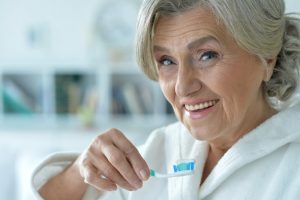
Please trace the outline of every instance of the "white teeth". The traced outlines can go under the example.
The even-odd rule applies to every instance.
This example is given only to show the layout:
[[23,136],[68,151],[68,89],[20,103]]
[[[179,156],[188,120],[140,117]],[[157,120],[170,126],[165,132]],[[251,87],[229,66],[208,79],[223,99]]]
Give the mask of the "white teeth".
[[208,107],[215,105],[217,101],[216,100],[213,100],[205,102],[199,104],[191,105],[189,105],[185,104],[185,108],[189,111],[193,111],[207,108]]

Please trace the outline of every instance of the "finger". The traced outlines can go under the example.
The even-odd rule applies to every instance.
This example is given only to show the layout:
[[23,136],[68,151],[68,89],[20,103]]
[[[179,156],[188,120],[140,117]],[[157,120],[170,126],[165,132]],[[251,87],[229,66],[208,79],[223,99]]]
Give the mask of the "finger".
[[146,180],[148,179],[150,175],[150,171],[148,166],[146,162],[140,154],[134,145],[120,132],[119,133],[113,134],[113,141],[116,146],[122,151],[123,151],[125,155],[128,159],[132,166],[135,172],[141,180]]
[[146,180],[148,179],[150,175],[150,171],[148,166],[144,159],[142,158],[137,149],[135,149],[128,153],[127,152],[127,157],[133,168],[135,172],[139,177],[140,179],[145,181]]
[[91,155],[91,159],[94,166],[98,169],[98,173],[106,177],[114,183],[121,187],[131,191],[135,190],[137,188],[132,187],[123,177],[109,162],[105,157],[104,155],[97,156]]
[[127,182],[136,189],[140,188],[142,186],[142,182],[136,174],[131,165],[127,159],[125,154],[116,147],[115,146],[111,144],[103,148],[103,152],[106,157],[113,167],[117,169],[118,171]]
[[116,184],[111,181],[111,180],[103,178],[101,178],[97,172],[96,168],[90,165],[86,165],[84,168],[84,178],[83,176],[85,183],[86,183],[93,186],[94,187],[100,190],[113,191],[117,189],[117,188]]

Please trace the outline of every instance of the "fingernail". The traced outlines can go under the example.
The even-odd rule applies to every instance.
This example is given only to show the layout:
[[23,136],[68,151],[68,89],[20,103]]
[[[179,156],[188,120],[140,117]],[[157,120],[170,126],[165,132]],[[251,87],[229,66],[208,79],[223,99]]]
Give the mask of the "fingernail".
[[141,175],[142,180],[147,180],[148,179],[147,172],[145,170],[141,170],[140,173],[140,177]]

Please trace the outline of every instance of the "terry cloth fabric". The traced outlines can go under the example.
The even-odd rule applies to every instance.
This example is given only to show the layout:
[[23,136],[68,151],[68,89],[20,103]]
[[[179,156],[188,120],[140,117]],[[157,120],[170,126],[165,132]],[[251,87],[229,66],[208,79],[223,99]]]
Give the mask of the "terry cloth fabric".
[[[140,151],[150,167],[160,172],[172,171],[172,165],[179,159],[194,159],[196,163],[194,175],[190,176],[165,179],[151,178],[145,182],[142,188],[134,192],[130,192],[120,189],[112,193],[108,193],[100,198],[100,194],[94,189],[90,188],[85,195],[84,199],[95,200],[113,199],[118,200],[193,200],[197,199],[206,200],[222,200],[226,199],[237,200],[299,200],[300,198],[300,127],[300,105],[296,105],[292,107],[280,112],[269,119],[247,134],[234,144],[224,155],[200,187],[201,176],[208,151],[208,144],[204,141],[198,141],[193,138],[185,127],[179,122],[157,130],[152,133],[146,142],[140,149]],[[33,190],[37,191],[49,178],[58,173],[73,161],[74,161],[78,154],[65,154],[59,153],[48,158],[39,165],[32,176]],[[35,197],[42,199],[37,192]]]

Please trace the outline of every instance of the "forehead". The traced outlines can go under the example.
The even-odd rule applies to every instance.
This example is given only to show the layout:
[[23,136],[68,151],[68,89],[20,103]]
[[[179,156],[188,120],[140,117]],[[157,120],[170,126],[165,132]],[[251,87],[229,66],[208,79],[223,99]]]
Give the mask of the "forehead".
[[226,31],[224,25],[218,22],[217,18],[214,15],[208,8],[201,7],[197,7],[174,16],[161,16],[157,21],[154,34],[154,43],[160,43],[166,40],[166,39],[174,41],[179,41],[182,39],[184,39],[202,36],[212,36],[218,39],[225,39],[224,35]]

